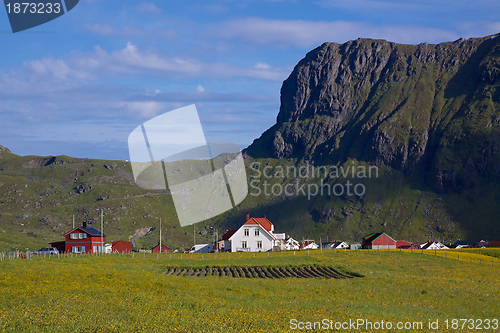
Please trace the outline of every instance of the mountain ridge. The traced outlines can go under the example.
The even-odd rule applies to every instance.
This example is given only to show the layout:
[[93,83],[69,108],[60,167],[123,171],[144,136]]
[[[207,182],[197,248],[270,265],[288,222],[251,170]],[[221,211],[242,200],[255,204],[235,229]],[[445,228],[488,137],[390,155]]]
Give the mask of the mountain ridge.
[[[455,170],[456,164],[448,168],[442,158],[446,150],[468,145],[457,137],[456,126],[468,127],[468,135],[475,135],[476,146],[491,150],[495,160],[500,150],[499,141],[489,137],[499,137],[500,69],[500,39],[493,35],[481,38],[461,39],[456,41],[437,44],[402,45],[381,40],[359,39],[342,44],[325,43],[307,54],[296,66],[281,88],[281,104],[276,124],[250,145],[246,151],[250,156],[259,157],[311,159],[320,162],[344,162],[349,158],[354,158],[382,166],[386,166],[409,173],[421,171],[426,173],[426,183],[438,192],[449,192],[467,187],[468,177],[466,173]],[[478,169],[476,173],[500,175],[500,166],[489,165]],[[481,156],[473,156],[475,166],[481,166]],[[489,119],[484,118],[486,113],[491,113]],[[435,151],[444,153],[437,157]]]

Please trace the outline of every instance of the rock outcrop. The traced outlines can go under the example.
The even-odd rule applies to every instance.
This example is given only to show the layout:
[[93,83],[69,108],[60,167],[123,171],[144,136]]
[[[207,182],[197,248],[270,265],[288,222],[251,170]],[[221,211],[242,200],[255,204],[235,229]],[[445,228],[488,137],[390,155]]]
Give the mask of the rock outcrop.
[[386,166],[418,177],[437,192],[453,192],[474,187],[479,178],[494,181],[500,180],[500,132],[500,37],[489,36],[436,44],[403,45],[381,40],[359,39],[342,44],[325,43],[309,53],[298,63],[289,77],[284,81],[281,91],[281,105],[276,124],[255,141],[245,152],[252,157],[296,158],[331,164],[341,163],[351,158],[382,166]]

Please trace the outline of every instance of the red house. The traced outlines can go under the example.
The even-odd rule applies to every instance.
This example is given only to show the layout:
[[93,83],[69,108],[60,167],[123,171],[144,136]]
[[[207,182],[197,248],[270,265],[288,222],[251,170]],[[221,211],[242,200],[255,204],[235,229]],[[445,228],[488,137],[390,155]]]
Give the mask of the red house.
[[396,241],[386,234],[387,233],[381,232],[383,233],[377,233],[369,235],[363,238],[362,247],[364,249],[385,249],[396,248]]
[[[161,252],[164,253],[169,253],[170,251],[170,249],[163,244],[162,243],[162,247]],[[152,253],[160,253],[160,248],[159,244],[157,245],[156,246],[152,248]]]
[[83,226],[79,226],[74,228],[62,236],[65,237],[65,253],[96,253],[100,252],[105,253],[105,234],[102,235],[102,247],[101,244],[101,232],[96,229],[91,227],[87,227],[86,222],[84,222]]
[[500,240],[496,240],[491,242],[490,242],[485,245],[484,246],[488,248],[489,247],[493,248],[500,247]]
[[120,241],[116,241],[112,242],[112,253],[131,253],[132,251],[132,243],[127,241],[119,240]]

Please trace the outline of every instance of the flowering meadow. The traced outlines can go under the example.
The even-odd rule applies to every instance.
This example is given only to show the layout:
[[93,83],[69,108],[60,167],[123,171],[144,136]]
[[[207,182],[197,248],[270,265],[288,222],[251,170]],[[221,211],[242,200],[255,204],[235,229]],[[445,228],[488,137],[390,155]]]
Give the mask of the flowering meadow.
[[[308,330],[292,329],[290,322],[318,322],[325,319],[340,322],[362,318],[369,321],[421,321],[426,325],[430,321],[460,318],[487,319],[500,318],[500,259],[490,255],[461,251],[415,251],[328,251],[265,253],[184,255],[178,254],[113,254],[98,256],[86,255],[70,257],[19,259],[0,262],[0,332],[291,332]],[[299,265],[334,267],[338,272],[356,277],[348,279],[306,278],[233,278],[225,276],[169,276],[164,273],[167,267],[196,268],[236,266],[241,267],[272,266]],[[439,331],[458,331],[441,327]],[[430,331],[424,326],[422,330],[412,330],[425,332]]]

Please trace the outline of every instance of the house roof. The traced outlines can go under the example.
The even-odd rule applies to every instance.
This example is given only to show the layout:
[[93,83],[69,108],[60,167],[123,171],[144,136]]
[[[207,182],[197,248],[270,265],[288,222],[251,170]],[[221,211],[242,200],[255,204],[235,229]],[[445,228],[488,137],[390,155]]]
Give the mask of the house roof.
[[383,235],[385,235],[392,240],[396,242],[395,240],[384,232],[379,232],[381,233],[376,233],[369,235],[365,237],[364,236],[364,241],[367,242],[372,242],[378,238]]
[[[74,228],[61,236],[63,236],[63,237],[69,234],[78,229],[85,232],[90,235],[93,236],[101,236],[101,232],[98,230],[94,228],[90,227],[85,227],[79,226]],[[107,235],[103,233],[103,237]]]
[[[169,248],[162,243],[162,247],[160,248],[164,249],[164,248],[168,249]],[[158,246],[159,248],[159,243],[153,247],[151,248],[153,249],[157,248]]]
[[222,237],[222,240],[229,240],[229,238],[238,230],[236,229],[231,229],[227,231],[226,231]]
[[[244,226],[257,225],[261,226],[264,231],[274,239],[277,237],[273,235],[272,228],[273,224],[266,218],[250,218],[239,230]],[[229,239],[233,237],[234,233],[229,238]]]
[[494,240],[496,241],[492,241],[485,245],[485,247],[500,247],[500,240]]
[[272,228],[273,224],[266,218],[251,218],[243,225],[255,225],[257,224],[263,227],[266,231],[271,232],[272,232]]
[[129,244],[131,245],[132,243],[127,241],[121,240],[117,241],[113,241],[112,243],[112,247],[113,246],[119,243],[123,243],[129,245]]

